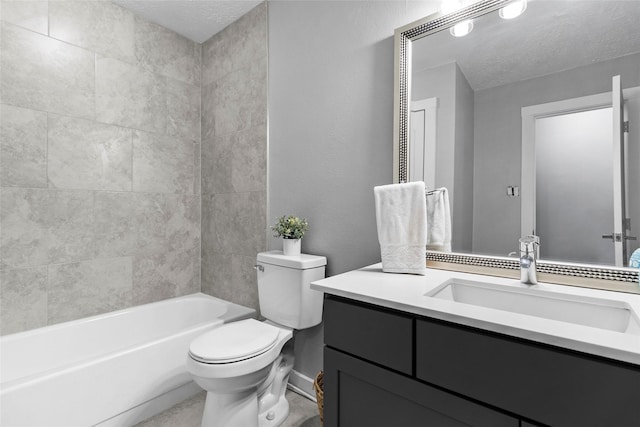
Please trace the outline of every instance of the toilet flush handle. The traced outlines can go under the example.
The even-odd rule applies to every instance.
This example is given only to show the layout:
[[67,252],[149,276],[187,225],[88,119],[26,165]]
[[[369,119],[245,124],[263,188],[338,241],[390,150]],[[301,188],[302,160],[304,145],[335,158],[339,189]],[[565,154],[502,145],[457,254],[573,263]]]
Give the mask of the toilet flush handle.
[[254,269],[261,272],[264,272],[264,266],[257,264],[253,266]]

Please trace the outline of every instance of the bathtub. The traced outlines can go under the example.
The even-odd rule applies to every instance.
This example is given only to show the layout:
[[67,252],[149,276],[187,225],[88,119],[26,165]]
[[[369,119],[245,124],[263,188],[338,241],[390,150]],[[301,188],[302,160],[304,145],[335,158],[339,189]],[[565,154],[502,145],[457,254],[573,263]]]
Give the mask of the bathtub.
[[194,337],[223,323],[256,316],[254,310],[199,293],[190,295],[0,337],[0,425],[4,427],[26,426],[31,427],[130,426],[162,411],[196,393],[200,390],[191,379],[185,367],[188,345]]

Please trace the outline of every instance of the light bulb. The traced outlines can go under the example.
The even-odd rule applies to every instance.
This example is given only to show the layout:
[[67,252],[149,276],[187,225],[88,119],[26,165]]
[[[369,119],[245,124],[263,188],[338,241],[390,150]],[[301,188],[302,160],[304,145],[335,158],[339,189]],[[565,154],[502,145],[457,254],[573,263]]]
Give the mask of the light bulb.
[[527,6],[527,0],[517,0],[500,9],[499,14],[500,18],[505,19],[513,19],[519,16],[526,10]]
[[442,13],[446,15],[462,8],[462,1],[460,0],[443,0],[440,9]]
[[473,21],[471,20],[466,20],[461,22],[450,28],[450,34],[456,37],[461,37],[465,36],[470,33],[473,29]]

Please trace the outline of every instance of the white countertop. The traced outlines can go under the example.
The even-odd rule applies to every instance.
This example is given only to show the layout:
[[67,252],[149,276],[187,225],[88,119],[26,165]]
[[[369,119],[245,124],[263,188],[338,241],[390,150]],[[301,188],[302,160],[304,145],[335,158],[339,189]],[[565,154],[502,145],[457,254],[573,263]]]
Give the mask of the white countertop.
[[640,316],[640,295],[544,283],[533,286],[521,284],[519,280],[428,268],[425,276],[383,273],[380,263],[367,267],[313,282],[311,288],[319,291],[406,312],[430,317],[521,338],[640,365],[640,335],[612,331],[494,309],[424,296],[428,292],[449,279],[455,278],[517,287],[538,289],[572,295],[592,297],[625,302]]

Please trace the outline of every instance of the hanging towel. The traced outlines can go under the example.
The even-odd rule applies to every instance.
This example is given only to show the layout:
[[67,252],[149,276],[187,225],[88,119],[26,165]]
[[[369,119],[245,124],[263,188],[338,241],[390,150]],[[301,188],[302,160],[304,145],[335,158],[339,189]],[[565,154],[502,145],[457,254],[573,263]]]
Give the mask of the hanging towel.
[[375,187],[374,191],[378,237],[380,245],[383,272],[393,273],[426,274],[426,250],[427,232],[425,187],[424,182],[412,182],[403,184],[395,184]]
[[427,249],[447,252],[451,252],[451,220],[448,190],[443,187],[436,190],[429,192],[426,196],[427,224]]

